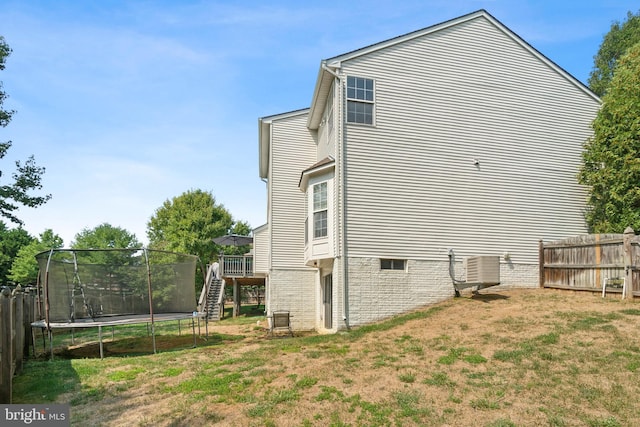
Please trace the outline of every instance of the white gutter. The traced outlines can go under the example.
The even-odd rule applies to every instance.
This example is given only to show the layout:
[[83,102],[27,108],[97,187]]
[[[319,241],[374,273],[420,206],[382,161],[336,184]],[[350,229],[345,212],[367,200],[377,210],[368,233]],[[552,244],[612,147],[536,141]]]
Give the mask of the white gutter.
[[[327,66],[325,62],[324,61],[321,65],[321,68],[329,73],[335,77],[336,79],[341,80],[341,76]],[[340,66],[336,67],[337,68]]]

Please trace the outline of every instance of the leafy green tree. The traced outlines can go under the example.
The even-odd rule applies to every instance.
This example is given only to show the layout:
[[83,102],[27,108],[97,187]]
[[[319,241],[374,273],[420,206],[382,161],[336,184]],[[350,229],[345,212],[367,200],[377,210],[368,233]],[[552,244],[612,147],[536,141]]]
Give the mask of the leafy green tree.
[[640,41],[640,11],[635,15],[628,11],[626,20],[622,24],[618,21],[613,22],[610,30],[604,37],[598,52],[594,57],[594,66],[590,74],[588,82],[590,89],[600,97],[604,96],[611,81],[617,64],[619,60],[626,52],[631,47]]
[[75,249],[98,249],[125,248],[129,249],[134,248],[141,248],[142,244],[137,239],[135,235],[122,228],[113,226],[106,222],[91,229],[86,228],[75,235],[75,239],[70,246]]
[[[5,218],[16,224],[23,225],[23,223],[14,213],[20,206],[31,207],[37,207],[47,202],[51,197],[51,195],[35,196],[31,194],[31,190],[38,190],[42,189],[42,179],[45,169],[36,165],[34,157],[30,156],[24,163],[17,161],[15,163],[16,169],[12,175],[12,182],[0,185],[0,216]],[[2,90],[3,86],[0,81],[0,127],[6,127],[9,123],[15,111],[11,110],[6,110],[2,107],[8,95]],[[4,37],[0,36],[0,71],[5,69],[6,58],[10,55],[12,51],[6,42]],[[11,140],[4,142],[0,142],[0,159],[4,158],[12,144]],[[0,171],[0,178],[2,175],[2,171]]]
[[[232,216],[223,205],[217,203],[212,193],[197,189],[188,191],[170,200],[166,200],[161,207],[157,209],[147,224],[147,233],[150,243],[149,248],[158,249],[194,255],[198,256],[202,263],[207,263],[215,259],[224,248],[213,243],[213,239],[234,231],[244,234],[249,234],[250,228],[248,224],[243,222],[234,223]],[[199,273],[196,278],[196,290],[203,280]]]
[[12,281],[25,285],[36,284],[39,267],[35,257],[39,253],[52,248],[56,249],[63,247],[63,241],[61,237],[54,233],[51,229],[47,229],[37,238],[33,240],[28,244],[20,248],[11,266],[9,277]]
[[[76,235],[71,245],[73,249],[97,249],[101,251],[77,251],[73,253],[73,261],[82,266],[82,275],[75,278],[76,282],[84,284],[96,284],[105,288],[123,287],[137,295],[147,295],[147,282],[146,275],[139,274],[141,268],[130,268],[133,266],[138,267],[145,262],[138,249],[144,246],[137,239],[135,235],[125,229],[113,226],[107,223],[103,223],[91,229],[86,228]],[[119,251],[115,249],[130,249],[125,251]],[[86,265],[92,265],[91,269]]]
[[592,232],[601,233],[609,232],[622,233],[627,226],[640,230],[640,42],[632,47],[620,58],[607,92],[602,100],[603,104],[593,124],[594,136],[586,142],[583,154],[583,165],[579,174],[579,182],[589,187],[590,191],[586,216],[587,224]]
[[147,224],[147,232],[151,248],[160,249],[199,256],[203,262],[207,262],[217,253],[218,247],[212,239],[227,233],[233,225],[232,215],[221,205],[217,204],[212,193],[200,190],[190,190],[170,200],[166,200],[161,207],[157,209]]
[[33,239],[23,228],[8,229],[5,223],[0,222],[0,284],[5,285],[9,284],[10,278],[9,280],[10,270],[13,262],[21,248],[31,243]]
[[236,221],[230,231],[231,231],[232,234],[242,235],[243,236],[247,236],[251,234],[252,230],[250,224],[244,221],[238,221],[237,223]]
[[[76,249],[135,249],[142,248],[143,244],[138,241],[136,236],[123,228],[113,226],[107,223],[103,223],[91,229],[86,228],[75,235],[75,239],[71,244],[71,248]],[[83,260],[91,263],[116,266],[128,265],[136,262],[134,258],[138,255],[133,251],[119,251],[103,252],[89,252],[83,253]]]

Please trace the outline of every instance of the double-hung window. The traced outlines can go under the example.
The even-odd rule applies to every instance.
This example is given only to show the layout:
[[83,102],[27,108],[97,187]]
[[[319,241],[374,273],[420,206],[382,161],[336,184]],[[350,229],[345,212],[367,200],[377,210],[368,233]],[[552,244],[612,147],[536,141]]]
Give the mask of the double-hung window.
[[320,238],[327,237],[328,231],[328,214],[327,191],[327,182],[321,182],[313,186],[313,234],[314,238]]
[[347,122],[373,125],[374,97],[374,81],[371,79],[349,76],[347,78]]

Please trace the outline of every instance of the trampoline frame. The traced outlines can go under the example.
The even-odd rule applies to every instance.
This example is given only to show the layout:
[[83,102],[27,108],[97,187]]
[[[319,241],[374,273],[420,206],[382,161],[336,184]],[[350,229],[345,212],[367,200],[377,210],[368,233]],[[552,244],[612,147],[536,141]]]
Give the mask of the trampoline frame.
[[[182,313],[167,313],[157,314],[153,317],[145,314],[141,315],[114,316],[106,317],[104,321],[92,319],[79,319],[73,322],[49,322],[48,325],[44,319],[31,323],[32,327],[40,328],[43,330],[47,330],[49,342],[50,357],[53,361],[53,329],[71,329],[73,334],[73,329],[90,328],[98,328],[99,351],[101,360],[104,358],[104,349],[102,328],[109,326],[113,327],[117,326],[139,324],[147,323],[147,325],[151,324],[151,332],[154,355],[157,351],[155,336],[155,323],[160,322],[173,321],[178,320],[180,329],[180,320],[191,320],[192,332],[194,343],[194,348],[197,347],[197,342],[195,330],[195,324],[197,319],[199,333],[200,331],[200,319],[205,317],[207,313],[193,312],[192,314]],[[208,338],[208,325],[205,320],[205,334]]]
[[[154,313],[153,304],[153,292],[151,276],[151,268],[147,248],[125,248],[121,249],[53,249],[37,254],[36,256],[49,252],[45,271],[43,287],[44,291],[44,319],[30,323],[32,327],[46,329],[48,333],[51,361],[54,357],[53,346],[53,329],[72,329],[72,335],[75,328],[98,328],[98,335],[100,354],[100,359],[104,358],[104,352],[102,328],[106,326],[117,326],[147,323],[151,325],[151,330],[153,353],[157,353],[155,330],[155,322],[161,322],[178,320],[180,331],[180,321],[190,319],[195,348],[197,344],[195,330],[195,323],[197,318],[199,333],[200,331],[200,319],[205,317],[207,313],[197,312],[197,303],[194,297],[194,308],[193,312]],[[75,251],[143,251],[145,257],[147,273],[147,285],[149,308],[149,314],[130,314],[103,316],[74,319],[70,322],[58,322],[50,320],[49,279],[49,269],[53,254],[57,252],[72,252],[75,260]],[[197,258],[196,256],[158,250],[151,250],[155,252],[159,252]],[[208,337],[208,322],[205,321],[206,336]],[[40,287],[38,287],[38,296],[40,299]],[[39,303],[40,318],[42,316]]]

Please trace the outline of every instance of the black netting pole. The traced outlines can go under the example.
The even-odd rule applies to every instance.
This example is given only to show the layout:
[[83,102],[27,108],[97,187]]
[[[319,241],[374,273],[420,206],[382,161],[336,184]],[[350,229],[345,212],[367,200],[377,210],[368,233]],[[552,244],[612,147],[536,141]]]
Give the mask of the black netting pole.
[[45,318],[47,326],[47,329],[50,329],[49,318],[50,311],[49,288],[49,272],[51,260],[54,251],[55,250],[51,249],[47,261],[45,273],[44,286],[44,296]]
[[151,324],[152,337],[153,349],[155,355],[157,351],[156,347],[155,330],[154,322],[153,301],[153,297],[151,275],[151,271],[149,258],[148,253],[146,248],[144,248],[143,251],[145,255],[145,259],[147,268],[148,293],[150,314]]
[[53,350],[53,335],[52,330],[50,326],[50,311],[49,288],[49,272],[51,260],[55,249],[51,248],[46,265],[44,287],[45,311],[45,317],[47,328],[49,341],[50,351],[50,358],[52,361],[54,357]]

